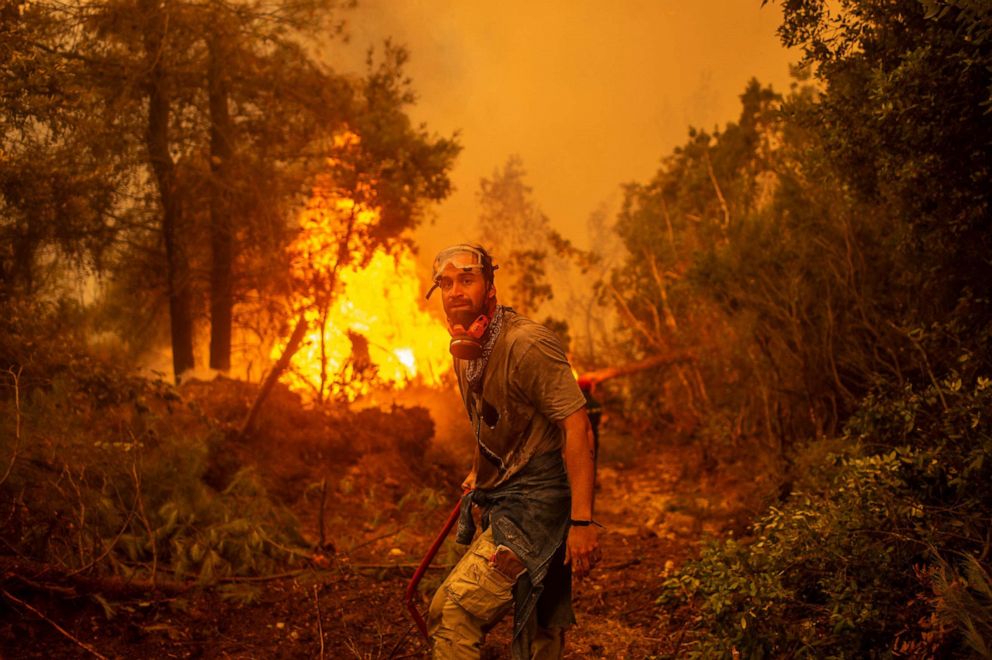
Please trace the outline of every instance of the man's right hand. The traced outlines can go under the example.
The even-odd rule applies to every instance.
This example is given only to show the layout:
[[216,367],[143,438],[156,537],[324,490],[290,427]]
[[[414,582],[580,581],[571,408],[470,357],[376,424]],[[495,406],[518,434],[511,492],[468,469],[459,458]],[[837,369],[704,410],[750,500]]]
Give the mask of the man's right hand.
[[595,526],[571,526],[567,538],[565,564],[571,564],[576,578],[584,578],[599,561],[601,557],[601,552],[598,542],[598,536]]

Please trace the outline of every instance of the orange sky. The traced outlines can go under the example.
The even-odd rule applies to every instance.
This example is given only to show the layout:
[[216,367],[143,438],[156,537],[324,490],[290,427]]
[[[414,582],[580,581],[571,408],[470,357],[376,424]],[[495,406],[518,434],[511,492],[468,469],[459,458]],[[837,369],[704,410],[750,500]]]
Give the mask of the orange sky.
[[604,203],[617,208],[621,183],[650,178],[662,157],[684,141],[689,124],[709,128],[737,118],[740,93],[752,75],[784,92],[789,87],[788,66],[798,56],[782,48],[775,33],[781,11],[774,4],[761,8],[760,0],[504,0],[495,3],[466,0],[361,0],[358,9],[349,13],[351,44],[343,60],[356,57],[387,36],[408,47],[412,56],[408,69],[419,99],[411,114],[442,136],[458,131],[463,150],[451,175],[457,191],[436,209],[437,221],[417,232],[424,260],[445,244],[475,238],[477,183],[514,153],[522,156],[536,200],[558,230],[584,247],[587,216]]

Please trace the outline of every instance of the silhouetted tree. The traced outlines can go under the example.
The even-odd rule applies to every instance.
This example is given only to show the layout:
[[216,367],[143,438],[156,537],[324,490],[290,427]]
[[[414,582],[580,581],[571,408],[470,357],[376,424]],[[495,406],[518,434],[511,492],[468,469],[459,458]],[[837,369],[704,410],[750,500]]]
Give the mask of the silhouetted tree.
[[551,231],[549,220],[534,201],[532,188],[525,181],[526,174],[521,157],[514,155],[509,157],[503,167],[496,169],[491,177],[481,179],[477,197],[480,204],[479,228],[482,241],[492,251],[503,268],[501,278],[508,290],[504,298],[518,311],[525,314],[535,314],[543,303],[554,296],[546,273],[548,253],[543,247]]
[[[992,320],[992,188],[987,183],[992,167],[992,37],[992,10],[987,3],[967,0],[851,0],[838,6],[819,0],[787,0],[782,3],[785,18],[780,33],[786,45],[801,47],[825,89],[822,98],[805,118],[825,143],[827,161],[858,201],[876,215],[896,217],[903,230],[895,235],[892,246],[914,269],[901,275],[918,291],[907,315],[898,321],[906,327],[947,323],[951,317],[965,326],[951,331],[953,335],[981,333]],[[960,351],[951,350],[946,357],[956,361]]]
[[[407,53],[388,44],[380,62],[371,62],[366,77],[338,75],[313,56],[313,39],[337,35],[342,27],[335,1],[309,0],[299,3],[241,3],[207,0],[191,3],[112,0],[94,3],[41,3],[5,5],[5,31],[16,54],[4,64],[30,82],[32,73],[39,85],[35,103],[13,85],[4,88],[4,131],[15,157],[4,162],[0,185],[5,181],[3,229],[12,239],[0,269],[1,282],[30,281],[38,252],[48,245],[104,257],[122,281],[119,292],[152,298],[163,289],[168,303],[175,377],[194,367],[194,329],[200,317],[211,319],[210,366],[223,370],[230,368],[232,331],[239,302],[247,307],[240,314],[277,318],[281,313],[268,302],[290,286],[285,248],[292,238],[292,217],[318,172],[329,176],[341,193],[381,209],[382,219],[369,241],[389,241],[419,221],[422,201],[442,198],[448,191],[447,169],[457,149],[454,144],[412,126],[404,111],[413,98],[402,70]],[[64,228],[54,232],[37,209],[46,177],[60,175],[67,180],[59,192],[79,217],[65,217]],[[335,135],[359,135],[361,147],[349,151],[347,164],[333,150]],[[49,176],[37,177],[42,152],[59,155]]]

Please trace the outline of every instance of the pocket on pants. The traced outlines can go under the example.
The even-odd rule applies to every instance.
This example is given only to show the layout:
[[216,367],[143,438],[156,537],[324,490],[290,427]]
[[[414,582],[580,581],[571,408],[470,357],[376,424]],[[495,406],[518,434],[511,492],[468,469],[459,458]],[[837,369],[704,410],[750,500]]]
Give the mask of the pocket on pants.
[[459,574],[448,581],[447,590],[452,599],[469,613],[487,623],[492,622],[503,614],[511,603],[513,586],[515,581],[508,578],[489,566],[488,559],[473,553],[471,563]]

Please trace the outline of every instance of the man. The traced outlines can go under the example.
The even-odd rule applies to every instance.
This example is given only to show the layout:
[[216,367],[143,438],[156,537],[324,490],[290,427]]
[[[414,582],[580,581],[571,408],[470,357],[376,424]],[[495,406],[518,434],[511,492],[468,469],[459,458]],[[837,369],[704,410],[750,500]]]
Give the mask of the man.
[[[451,336],[451,345],[459,386],[477,440],[474,464],[462,487],[469,491],[463,498],[458,540],[471,546],[434,595],[428,617],[435,659],[478,658],[485,633],[512,609],[513,613],[513,658],[562,658],[565,629],[575,621],[571,606],[571,572],[582,578],[599,559],[596,525],[592,518],[594,472],[592,432],[585,411],[585,399],[575,381],[559,342],[550,330],[497,303],[492,258],[481,246],[462,244],[441,251],[434,260],[432,292],[439,287]],[[482,531],[474,540],[473,505],[479,509]]]

